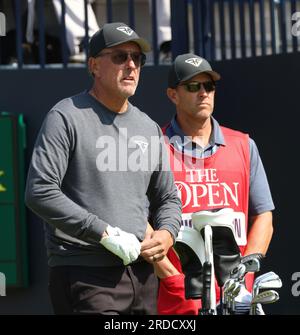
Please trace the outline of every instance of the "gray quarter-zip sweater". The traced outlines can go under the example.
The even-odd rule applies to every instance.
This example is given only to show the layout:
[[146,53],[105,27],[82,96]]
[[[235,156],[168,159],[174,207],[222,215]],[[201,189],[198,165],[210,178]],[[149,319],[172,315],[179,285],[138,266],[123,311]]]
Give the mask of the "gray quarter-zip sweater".
[[127,232],[135,234],[141,242],[144,238],[148,217],[152,220],[156,229],[167,229],[175,239],[180,228],[181,212],[181,205],[169,166],[167,153],[162,138],[162,134],[158,125],[138,109],[129,103],[127,111],[121,114],[110,111],[86,92],[74,96],[63,100],[54,106],[47,115],[39,133],[34,149],[28,174],[25,197],[26,205],[45,221],[46,245],[50,266],[65,265],[110,266],[123,264],[121,259],[108,251],[99,243],[101,236],[108,224],[118,227]]

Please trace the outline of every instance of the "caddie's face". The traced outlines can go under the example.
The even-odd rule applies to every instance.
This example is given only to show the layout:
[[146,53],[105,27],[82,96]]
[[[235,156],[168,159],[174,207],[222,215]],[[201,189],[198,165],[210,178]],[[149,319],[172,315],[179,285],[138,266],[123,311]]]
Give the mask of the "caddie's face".
[[138,45],[133,42],[128,42],[113,47],[102,50],[99,55],[93,59],[92,67],[89,68],[92,71],[99,87],[100,92],[105,93],[109,97],[114,98],[126,99],[134,94],[138,84],[141,66],[140,62],[141,56],[141,51]]
[[[167,92],[168,96],[175,105],[176,105],[177,113],[189,118],[204,121],[211,116],[214,106],[214,99],[215,95],[214,84],[210,76],[204,72],[193,77],[186,82],[182,82],[174,89],[169,88]],[[205,83],[203,86],[201,83]],[[201,84],[199,87],[199,82]],[[206,84],[206,89],[204,86]]]

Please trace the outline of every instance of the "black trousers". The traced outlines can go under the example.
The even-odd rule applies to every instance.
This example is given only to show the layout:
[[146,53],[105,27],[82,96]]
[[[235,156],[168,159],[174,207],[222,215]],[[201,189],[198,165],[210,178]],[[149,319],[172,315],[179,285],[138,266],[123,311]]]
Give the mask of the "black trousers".
[[54,313],[55,314],[91,314],[114,315],[153,315],[157,314],[157,302],[158,280],[154,274],[152,265],[143,261],[128,266],[112,267],[65,266],[49,267],[49,291]]

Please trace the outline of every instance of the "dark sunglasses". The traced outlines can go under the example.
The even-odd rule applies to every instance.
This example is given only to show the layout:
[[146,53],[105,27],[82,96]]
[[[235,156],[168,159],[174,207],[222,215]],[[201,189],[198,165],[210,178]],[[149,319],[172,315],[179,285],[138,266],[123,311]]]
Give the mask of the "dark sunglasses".
[[131,52],[121,51],[115,50],[117,51],[108,52],[104,52],[97,55],[96,57],[100,57],[108,55],[110,55],[111,60],[114,64],[119,65],[124,64],[127,60],[129,55],[133,61],[136,67],[142,66],[145,64],[146,60],[146,56],[144,53],[138,52]]
[[180,84],[180,86],[184,86],[187,91],[190,92],[198,92],[201,88],[202,85],[204,89],[207,93],[214,91],[216,87],[214,81],[200,82],[193,81],[193,82],[184,83]]

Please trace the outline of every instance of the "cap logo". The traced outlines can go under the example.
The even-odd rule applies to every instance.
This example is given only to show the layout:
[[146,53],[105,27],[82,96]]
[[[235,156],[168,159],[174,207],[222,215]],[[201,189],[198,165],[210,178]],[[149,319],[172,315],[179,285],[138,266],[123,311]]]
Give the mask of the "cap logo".
[[128,35],[129,36],[131,36],[133,34],[133,30],[130,28],[126,26],[119,26],[121,27],[117,27],[116,29]]
[[185,62],[192,65],[196,67],[199,67],[203,60],[204,59],[198,58],[190,58],[186,60],[185,61]]

